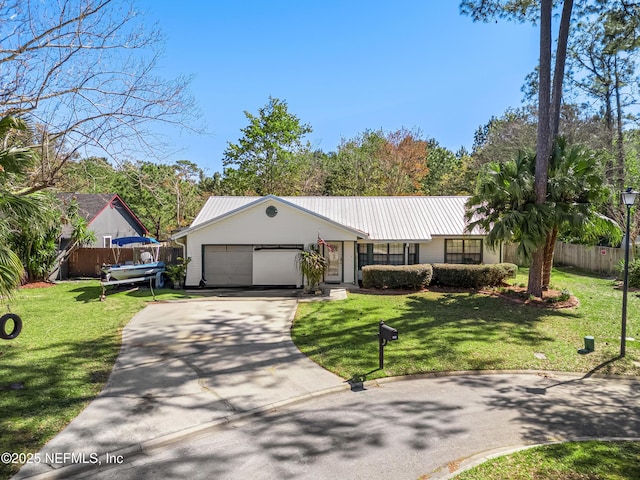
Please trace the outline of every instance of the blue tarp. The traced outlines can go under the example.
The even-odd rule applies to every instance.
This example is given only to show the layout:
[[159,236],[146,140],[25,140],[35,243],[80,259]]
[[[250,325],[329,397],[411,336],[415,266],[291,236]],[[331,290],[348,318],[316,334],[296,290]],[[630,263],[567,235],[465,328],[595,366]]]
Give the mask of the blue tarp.
[[152,243],[155,244],[159,244],[159,242],[153,238],[147,237],[137,237],[123,237],[115,239],[112,239],[112,245],[122,246],[133,243],[139,243],[148,244]]

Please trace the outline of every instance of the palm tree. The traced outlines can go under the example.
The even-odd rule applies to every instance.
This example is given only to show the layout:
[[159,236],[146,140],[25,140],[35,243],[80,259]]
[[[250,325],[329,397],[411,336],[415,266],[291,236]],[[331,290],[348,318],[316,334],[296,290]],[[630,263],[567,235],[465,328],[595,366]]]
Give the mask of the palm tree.
[[468,201],[466,217],[469,223],[467,228],[470,232],[477,226],[488,233],[486,240],[489,247],[497,247],[502,241],[513,241],[518,243],[517,253],[524,259],[530,259],[537,248],[542,245],[547,236],[550,213],[545,205],[539,206],[535,203],[534,185],[535,181],[533,155],[521,151],[515,160],[503,163],[490,162],[479,177],[475,193]]
[[537,249],[544,246],[543,277],[543,286],[548,288],[556,240],[560,231],[575,235],[584,240],[594,240],[600,236],[617,231],[617,224],[596,212],[596,207],[607,196],[597,157],[586,149],[576,146],[568,148],[565,138],[560,137],[555,141],[550,159],[546,201],[542,204],[537,204],[534,190],[535,168],[535,155],[521,152],[516,160],[500,164],[493,161],[479,178],[475,193],[467,202],[468,231],[478,226],[488,232],[487,241],[489,246],[495,247],[502,241],[514,241],[518,243],[518,254],[529,261]]
[[5,117],[0,120],[0,296],[9,296],[14,289],[19,285],[24,274],[24,267],[19,257],[12,249],[8,241],[9,236],[15,228],[17,220],[21,218],[39,218],[40,206],[40,195],[21,195],[17,187],[18,183],[25,178],[28,168],[36,161],[36,153],[26,145],[31,136],[30,128],[24,120],[13,117]]
[[569,148],[565,138],[559,137],[555,140],[549,164],[549,175],[547,191],[547,203],[551,206],[552,220],[551,229],[548,233],[545,243],[543,270],[543,288],[549,286],[555,246],[559,231],[587,242],[595,242],[601,237],[609,235],[620,235],[620,230],[616,223],[598,212],[596,207],[605,203],[608,191],[604,184],[604,178],[597,155],[580,146],[573,146]]

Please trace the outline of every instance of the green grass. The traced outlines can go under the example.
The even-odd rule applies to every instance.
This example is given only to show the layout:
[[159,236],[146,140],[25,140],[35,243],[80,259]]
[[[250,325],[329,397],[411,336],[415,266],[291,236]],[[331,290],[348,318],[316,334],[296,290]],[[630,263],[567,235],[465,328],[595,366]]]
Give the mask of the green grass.
[[[565,311],[548,310],[514,304],[506,300],[473,293],[415,293],[404,295],[372,295],[352,294],[344,301],[301,304],[291,332],[299,348],[320,364],[346,378],[360,379],[425,372],[479,369],[537,369],[626,374],[640,374],[640,342],[627,342],[627,358],[618,359],[620,326],[621,294],[609,280],[565,270],[556,270],[552,278],[553,287],[569,289],[581,302],[578,308]],[[151,298],[149,290],[109,292],[106,302],[99,302],[100,288],[98,281],[64,282],[51,288],[21,290],[10,303],[11,311],[20,315],[24,322],[22,334],[13,341],[0,341],[0,452],[34,453],[64,427],[101,391],[119,352],[122,328]],[[378,371],[377,324],[381,320],[398,329],[401,338],[385,348],[385,371]],[[628,335],[640,339],[640,297],[630,291]],[[587,355],[577,355],[586,334],[596,338],[596,351]],[[163,290],[156,292],[158,300],[184,297],[180,291]],[[6,478],[18,469],[0,464],[0,478]],[[518,275],[515,283],[526,283],[526,270]],[[533,353],[544,353],[546,360],[537,359]]]
[[[9,303],[12,312],[20,315],[23,321],[22,333],[12,341],[0,340],[0,452],[34,453],[63,428],[100,392],[108,378],[120,349],[122,329],[130,319],[152,299],[149,289],[109,292],[105,302],[98,301],[101,291],[98,281],[64,282],[49,288],[21,289]],[[183,292],[165,289],[156,291],[158,300],[184,297]],[[17,471],[19,465],[12,467],[0,463],[0,478],[6,478]]]
[[606,442],[590,441],[588,442],[573,442],[543,446],[517,452],[513,454],[488,461],[455,477],[458,480],[520,480],[543,479],[566,480],[635,480],[640,478],[640,442]]
[[[292,331],[294,341],[302,351],[322,366],[344,378],[361,380],[388,376],[447,371],[479,370],[531,369],[640,375],[640,342],[627,341],[627,356],[619,360],[621,316],[621,291],[614,288],[612,280],[578,273],[570,269],[554,270],[552,288],[567,289],[579,298],[580,306],[569,310],[555,310],[517,304],[504,299],[471,292],[452,293],[426,292],[395,295],[350,294],[348,300],[301,304]],[[399,339],[385,347],[385,367],[383,371],[378,370],[377,326],[380,320],[399,330]],[[629,293],[627,336],[640,339],[640,298],[633,292]],[[583,347],[585,335],[594,335],[596,351],[585,355],[576,352]],[[515,283],[526,283],[527,271],[519,272]],[[546,359],[537,358],[536,354],[544,354]]]

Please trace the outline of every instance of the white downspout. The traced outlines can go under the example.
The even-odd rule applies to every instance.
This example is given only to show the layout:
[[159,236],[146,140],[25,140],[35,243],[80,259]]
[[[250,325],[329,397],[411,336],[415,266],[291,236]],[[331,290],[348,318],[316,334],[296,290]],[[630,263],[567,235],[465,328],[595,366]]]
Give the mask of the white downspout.
[[[182,256],[184,262],[186,259],[186,246],[185,244],[180,242],[178,239],[174,239],[175,242],[182,247]],[[188,265],[186,266],[187,270],[188,270]],[[185,284],[186,282],[186,275],[185,277]]]

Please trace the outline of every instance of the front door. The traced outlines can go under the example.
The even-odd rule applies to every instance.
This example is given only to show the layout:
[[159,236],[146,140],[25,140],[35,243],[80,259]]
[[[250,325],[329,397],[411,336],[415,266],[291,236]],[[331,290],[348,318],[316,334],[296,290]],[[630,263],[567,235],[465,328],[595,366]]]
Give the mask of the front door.
[[342,275],[342,242],[326,242],[325,247],[325,256],[328,261],[328,267],[325,276],[325,283],[341,283],[343,278]]

